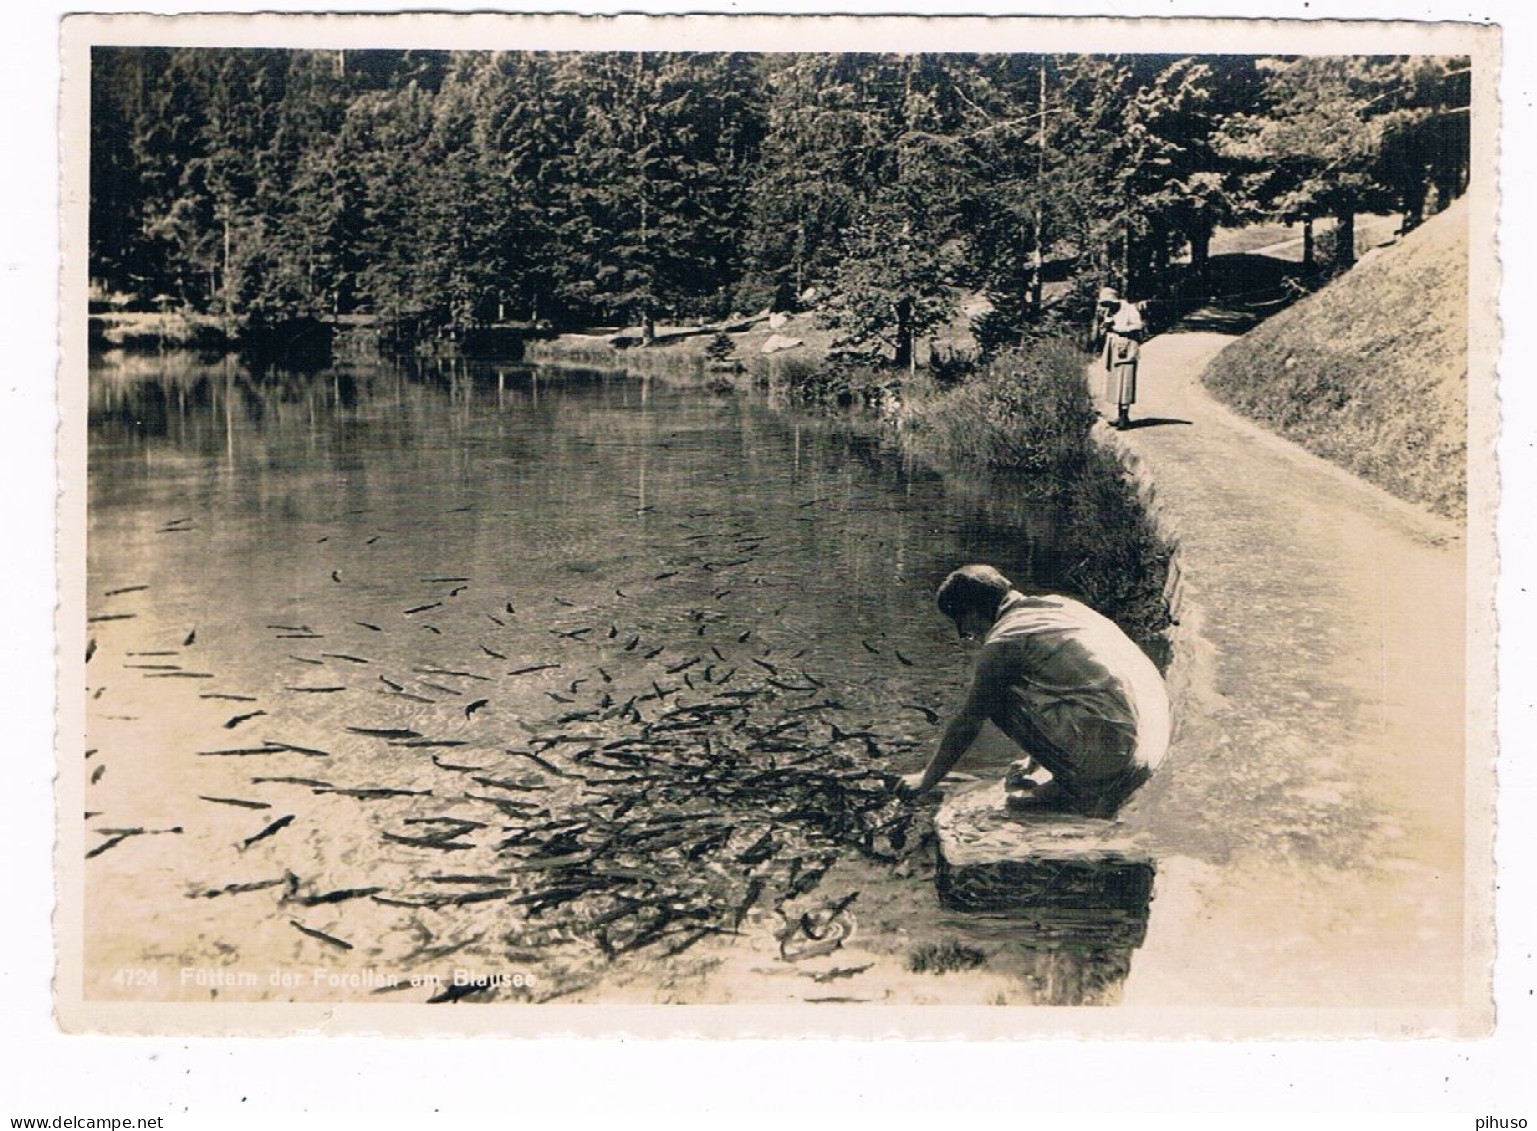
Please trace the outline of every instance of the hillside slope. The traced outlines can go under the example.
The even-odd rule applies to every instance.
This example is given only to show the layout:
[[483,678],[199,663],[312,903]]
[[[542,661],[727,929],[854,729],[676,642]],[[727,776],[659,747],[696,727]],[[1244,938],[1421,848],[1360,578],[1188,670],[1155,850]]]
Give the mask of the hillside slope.
[[1328,286],[1261,325],[1218,355],[1202,376],[1209,389],[1235,409],[1393,493],[1453,519],[1466,516],[1467,211],[1460,203],[1430,220],[1398,244],[1381,250]]

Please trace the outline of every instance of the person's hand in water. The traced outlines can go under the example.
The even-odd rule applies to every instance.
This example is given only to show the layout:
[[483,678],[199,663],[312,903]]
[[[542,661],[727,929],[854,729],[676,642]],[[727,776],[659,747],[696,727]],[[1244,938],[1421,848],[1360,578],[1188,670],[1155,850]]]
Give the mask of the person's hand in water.
[[947,787],[978,781],[974,775],[954,772],[946,774],[941,781],[925,789],[923,788],[924,770],[900,776],[896,786],[897,794],[905,800],[919,800],[942,797]]

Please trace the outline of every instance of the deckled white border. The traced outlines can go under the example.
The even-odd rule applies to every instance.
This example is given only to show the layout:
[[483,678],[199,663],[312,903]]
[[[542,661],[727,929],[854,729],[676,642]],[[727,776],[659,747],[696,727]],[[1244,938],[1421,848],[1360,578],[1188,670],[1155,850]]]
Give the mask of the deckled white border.
[[[71,17],[64,24],[65,258],[63,329],[66,346],[61,393],[61,561],[84,563],[85,487],[85,275],[83,245],[87,200],[88,83],[89,47],[104,44],[315,47],[410,46],[420,49],[866,51],[936,50],[949,51],[1241,52],[1469,54],[1475,56],[1475,158],[1469,194],[1473,292],[1492,308],[1492,247],[1480,254],[1481,237],[1491,239],[1493,105],[1487,83],[1498,67],[1498,37],[1485,29],[1454,25],[1017,19],[622,15],[604,17],[415,14],[383,17],[312,16]],[[1464,971],[1475,996],[1456,1009],[1083,1008],[711,1006],[649,1007],[600,1004],[455,1008],[393,1004],[109,1002],[81,1001],[83,834],[76,813],[82,767],[73,742],[61,740],[58,948],[60,1021],[69,1030],[137,1033],[284,1034],[299,1032],[402,1034],[807,1036],[1000,1037],[1479,1036],[1488,1031],[1491,783],[1487,765],[1470,766]],[[1475,504],[1469,523],[1470,639],[1487,620],[1493,551],[1487,536],[1493,498],[1487,453],[1472,449]],[[76,567],[61,574],[60,687],[84,687],[84,570]],[[1469,646],[1469,757],[1491,750],[1492,731],[1485,708],[1493,675],[1476,647]],[[1484,433],[1493,423],[1487,366],[1469,382]],[[83,727],[83,696],[60,694],[61,734]],[[1471,334],[1486,356],[1498,337],[1486,318],[1473,317]]]
[[[1095,1049],[1090,1066],[1076,1049],[1034,1043],[1027,1052],[876,1045],[838,1057],[821,1041],[775,1047],[773,1078],[785,1072],[805,1101],[836,1095],[859,1096],[864,1111],[894,1105],[913,1111],[932,1109],[935,1093],[890,1066],[899,1062],[924,1075],[958,1069],[967,1081],[964,1094],[948,1091],[940,1106],[974,1106],[981,1097],[1007,1098],[1009,1108],[1154,1109],[1228,1108],[1247,1110],[1369,1102],[1394,1108],[1485,1108],[1496,1096],[1533,1095],[1524,1055],[1532,1046],[1532,888],[1530,839],[1501,845],[1502,890],[1517,901],[1502,913],[1501,1033],[1476,1046],[1331,1046],[1326,1065],[1313,1046],[1114,1046]],[[754,1106],[772,1094],[782,1105],[799,1106],[765,1082],[762,1048],[734,1046],[651,1047],[616,1059],[589,1042],[574,1050],[562,1042],[516,1046],[516,1068],[507,1063],[507,1046],[454,1047],[454,1061],[475,1061],[483,1071],[457,1075],[453,1093],[445,1095],[420,1067],[427,1045],[398,1042],[368,1054],[390,1068],[390,1106],[408,1107],[412,1095],[449,1110],[486,1095],[512,1107],[533,1094],[555,1098],[573,1078],[602,1079],[611,1087],[586,1098],[622,1110],[692,1105],[700,1099]],[[7,184],[8,220],[22,261],[5,263],[4,310],[22,312],[14,325],[32,329],[13,356],[25,382],[51,366],[51,202],[41,185],[51,175],[51,23],[63,6],[45,2],[7,16],[12,44],[23,65],[3,77],[8,117],[29,130]],[[20,1020],[30,1041],[12,1049],[7,1074],[29,1096],[47,1095],[48,1071],[27,1072],[57,1062],[78,1082],[82,1060],[121,1043],[51,1039],[37,972],[50,961],[46,932],[35,929],[48,904],[45,842],[53,830],[45,775],[29,762],[3,791],[7,829],[21,836],[24,848],[12,886],[29,914],[7,934],[3,977],[14,992],[0,1017],[11,1041]],[[52,517],[28,489],[47,482],[47,445],[36,429],[53,415],[46,392],[12,379],[3,423],[6,449],[23,467],[6,505],[26,557],[22,588],[7,595],[7,620],[21,636],[8,671],[7,705],[32,704],[12,727],[30,757],[45,748],[51,687],[43,660],[51,644],[43,619],[52,586],[31,546],[45,544]],[[1504,150],[1505,175],[1522,177],[1530,200],[1531,141],[1526,100],[1531,21],[1525,8],[1507,2],[1472,11],[1446,4],[1343,4],[1317,0],[1309,4],[1038,4],[1037,11],[1076,15],[1097,8],[1123,14],[1246,14],[1464,18],[1490,15],[1506,24],[1514,67],[1504,82],[1513,137]],[[1507,512],[1504,523],[1507,687],[1533,686],[1529,606],[1518,592],[1531,571],[1531,529]],[[224,1063],[230,1046],[163,1042],[137,1045],[134,1070],[110,1076],[117,1095],[159,1096],[153,1087],[180,1080],[184,1064]],[[338,1104],[351,1068],[339,1072],[256,1074],[283,1078],[293,1107]],[[1501,803],[1520,829],[1529,818],[1534,773],[1507,753]],[[252,1106],[286,1106],[272,1088],[242,1087],[206,1075],[181,1088],[216,1104],[237,1102],[236,1090],[252,1091]],[[290,1066],[319,1055],[313,1041],[244,1049],[243,1060]],[[1502,711],[1508,752],[1523,746],[1531,697],[1510,693]],[[1524,310],[1531,298],[1529,269],[1520,258],[1508,258],[1506,307]],[[1530,484],[1533,468],[1528,443],[1506,437],[1507,483]],[[696,1090],[681,1098],[654,1074],[681,1054],[687,1056]],[[1517,421],[1533,420],[1531,392],[1507,388],[1507,409]],[[1523,217],[1506,214],[1505,247],[1527,247]],[[1050,1098],[1018,1096],[1017,1085],[1031,1079],[1051,1081]],[[579,1077],[559,1068],[568,1054],[583,1058]],[[324,1054],[346,1053],[358,1043],[329,1041]],[[152,1046],[166,1059],[156,1068],[145,1061]],[[247,9],[294,8],[278,0]],[[771,6],[781,12],[809,7],[788,2]],[[971,9],[999,11],[1002,5],[973,2]],[[894,0],[883,11],[915,8]],[[734,1063],[746,1073],[721,1074]],[[845,1078],[854,1059],[863,1067]]]

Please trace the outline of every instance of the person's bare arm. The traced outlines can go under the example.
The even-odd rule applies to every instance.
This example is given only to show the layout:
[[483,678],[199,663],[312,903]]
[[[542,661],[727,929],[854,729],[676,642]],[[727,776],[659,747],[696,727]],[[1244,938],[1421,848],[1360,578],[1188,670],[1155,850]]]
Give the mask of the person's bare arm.
[[1007,689],[1006,658],[1001,648],[984,648],[965,701],[947,725],[936,752],[925,770],[918,774],[905,775],[902,780],[903,787],[914,795],[921,795],[933,789],[950,771],[976,739],[982,726],[1002,703]]

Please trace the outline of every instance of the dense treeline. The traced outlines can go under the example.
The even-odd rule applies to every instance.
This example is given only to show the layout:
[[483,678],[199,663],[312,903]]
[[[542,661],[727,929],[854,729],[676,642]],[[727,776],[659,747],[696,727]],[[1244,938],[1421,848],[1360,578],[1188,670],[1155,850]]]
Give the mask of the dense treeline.
[[[905,364],[920,333],[949,315],[957,287],[985,292],[996,309],[980,329],[982,341],[1006,342],[1043,317],[1042,278],[1068,281],[1068,297],[1112,281],[1141,298],[1202,276],[1213,229],[1247,219],[1336,217],[1344,234],[1357,211],[1398,209],[1411,225],[1465,189],[1468,165],[1469,62],[1456,58],[941,55],[804,55],[247,50],[96,48],[93,54],[90,260],[97,289],[136,306],[199,310],[254,324],[364,312],[438,328],[512,320],[637,324],[793,304],[812,287],[849,351]],[[1190,265],[1178,274],[1168,264],[1187,251]]]

